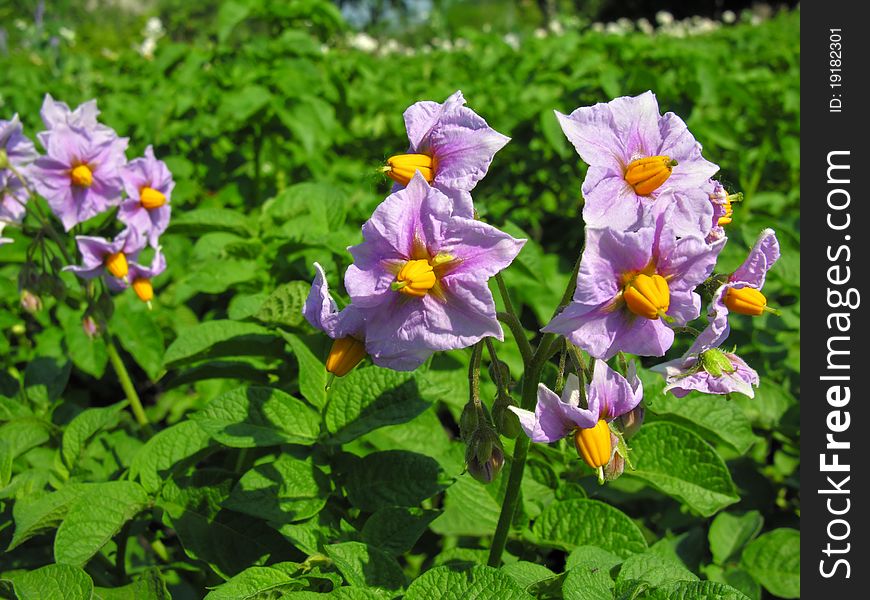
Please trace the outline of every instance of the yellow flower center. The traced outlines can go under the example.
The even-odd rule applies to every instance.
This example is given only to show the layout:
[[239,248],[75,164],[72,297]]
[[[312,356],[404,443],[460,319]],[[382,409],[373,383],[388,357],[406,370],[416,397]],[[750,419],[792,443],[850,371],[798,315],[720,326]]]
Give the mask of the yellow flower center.
[[329,354],[326,361],[326,367],[327,371],[339,377],[344,376],[358,364],[366,355],[366,350],[363,342],[354,337],[350,336],[338,339],[335,339],[333,343]]
[[668,283],[663,277],[657,274],[648,275],[640,273],[631,278],[623,290],[623,298],[630,311],[639,316],[654,320],[660,317],[666,318],[670,299]]
[[140,202],[143,207],[149,210],[158,208],[162,206],[166,203],[166,196],[159,191],[150,187],[145,187],[140,190]]
[[660,187],[670,177],[673,167],[679,163],[667,156],[661,155],[636,159],[629,164],[625,173],[625,181],[630,184],[638,195],[648,195]]
[[87,188],[91,186],[93,182],[93,174],[90,168],[84,163],[73,168],[70,174],[71,181],[74,185]]
[[737,288],[730,288],[725,292],[724,303],[729,310],[736,313],[753,316],[760,316],[767,308],[767,301],[765,296],[757,289],[750,287]]
[[574,435],[574,440],[575,446],[579,454],[588,465],[594,469],[605,466],[610,461],[612,450],[610,429],[606,421],[601,418],[593,428],[575,430]]
[[399,271],[396,277],[396,281],[391,286],[393,290],[412,296],[422,298],[437,284],[437,278],[433,266],[429,260],[421,259],[407,261]]
[[133,280],[132,285],[133,290],[141,301],[148,303],[153,299],[153,288],[150,279],[141,277]]
[[435,176],[436,164],[434,157],[426,154],[399,154],[391,157],[387,159],[387,165],[381,169],[386,175],[401,185],[406,186],[418,170],[429,183],[433,182]]
[[108,271],[114,276],[122,279],[126,277],[128,273],[128,263],[125,254],[122,252],[117,252],[107,256],[104,263]]

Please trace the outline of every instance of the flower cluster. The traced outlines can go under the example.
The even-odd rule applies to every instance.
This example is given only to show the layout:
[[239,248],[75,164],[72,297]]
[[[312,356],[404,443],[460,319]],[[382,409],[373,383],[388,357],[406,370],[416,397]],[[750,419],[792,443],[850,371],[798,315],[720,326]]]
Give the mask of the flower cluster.
[[[40,156],[31,141],[23,136],[17,116],[0,126],[0,142],[5,157],[0,176],[2,199],[0,206],[0,222],[22,223],[28,198],[35,192],[43,197],[54,215],[68,231],[97,216],[117,208],[117,218],[125,228],[112,239],[96,236],[75,236],[82,259],[81,265],[69,265],[64,268],[84,279],[104,277],[109,288],[118,291],[131,285],[139,298],[150,305],[153,294],[151,279],[165,270],[166,265],[159,243],[159,237],[168,227],[173,179],[166,165],[156,158],[150,145],[143,156],[128,162],[125,156],[129,139],[120,137],[114,130],[98,121],[99,113],[94,99],[73,109],[46,94],[40,114],[46,129],[35,136],[46,152]],[[137,262],[140,253],[147,245],[155,249],[154,258],[148,266]]]
[[475,218],[470,192],[484,176],[495,154],[509,139],[490,128],[480,116],[464,106],[462,92],[456,92],[443,103],[419,102],[407,109],[404,116],[410,143],[409,153],[391,156],[383,170],[395,183],[393,191],[377,208],[362,228],[363,242],[348,249],[355,260],[345,273],[344,284],[352,302],[340,312],[330,294],[322,267],[315,265],[317,273],[303,311],[307,320],[335,340],[326,365],[332,374],[343,376],[368,354],[375,364],[398,370],[413,370],[436,351],[465,348],[487,337],[504,339],[487,281],[510,264],[524,243]]

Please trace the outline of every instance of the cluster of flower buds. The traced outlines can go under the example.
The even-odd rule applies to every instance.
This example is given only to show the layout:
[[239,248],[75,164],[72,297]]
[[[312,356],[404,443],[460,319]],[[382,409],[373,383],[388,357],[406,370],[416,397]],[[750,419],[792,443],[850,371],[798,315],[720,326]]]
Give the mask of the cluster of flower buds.
[[478,481],[485,484],[491,483],[499,474],[504,464],[504,451],[497,431],[485,406],[478,401],[471,400],[466,405],[460,418],[460,435],[466,446],[465,462],[468,473]]
[[382,171],[395,182],[391,193],[377,208],[362,228],[363,242],[348,249],[355,260],[345,273],[344,284],[352,302],[340,311],[331,296],[322,266],[315,264],[316,275],[303,311],[307,321],[335,340],[325,366],[335,376],[345,375],[368,354],[375,364],[397,370],[413,370],[435,352],[469,347],[487,336],[504,339],[487,281],[511,263],[524,243],[476,219],[470,192],[485,175],[494,155],[510,139],[489,127],[481,117],[468,108],[460,91],[441,103],[425,101],[409,106],[404,115],[410,146],[406,154],[391,156]]
[[[165,270],[166,264],[159,245],[159,237],[167,228],[170,216],[170,203],[174,182],[166,164],[156,159],[150,145],[143,156],[128,162],[125,156],[129,139],[120,137],[114,130],[98,121],[99,112],[95,100],[88,101],[73,109],[46,94],[40,114],[46,129],[35,136],[46,152],[40,156],[32,142],[24,136],[16,114],[11,121],[0,121],[0,226],[11,223],[22,224],[31,195],[40,194],[66,231],[96,216],[117,208],[117,218],[124,228],[113,239],[97,236],[76,236],[76,243],[83,262],[79,265],[65,265],[65,269],[84,279],[103,277],[109,289],[117,292],[131,286],[139,298],[150,305],[154,294],[151,280]],[[137,261],[147,244],[155,250],[153,260],[146,266]],[[24,286],[22,300],[32,307],[36,304],[24,292],[33,293]]]

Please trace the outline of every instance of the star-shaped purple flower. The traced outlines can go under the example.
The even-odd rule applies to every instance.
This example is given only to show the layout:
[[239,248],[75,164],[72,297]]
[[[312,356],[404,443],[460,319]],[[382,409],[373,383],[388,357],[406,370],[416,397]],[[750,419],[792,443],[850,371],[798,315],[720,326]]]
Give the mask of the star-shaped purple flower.
[[[37,158],[38,154],[32,141],[23,135],[22,126],[16,113],[10,121],[0,120],[0,152],[5,152],[7,164],[16,169],[20,175],[26,179],[28,165]],[[8,168],[0,168],[0,220],[9,223],[20,223],[26,211],[25,205],[29,198],[24,185],[20,179]]]
[[678,237],[669,215],[677,208],[671,207],[654,226],[643,227],[636,231],[622,231],[610,229],[587,229],[586,247],[581,262],[573,300],[541,330],[561,334],[596,358],[607,360],[620,351],[643,355],[662,356],[673,343],[674,332],[665,322],[682,325],[697,317],[700,311],[700,297],[693,290],[710,275],[725,240],[709,245],[699,236]]
[[510,264],[526,242],[510,236],[487,224],[457,213],[454,201],[432,186],[418,173],[405,188],[389,196],[362,227],[364,243],[348,248],[355,260],[345,273],[345,285],[354,305],[365,321],[366,350],[376,364],[399,370],[412,370],[435,351],[467,347],[488,336],[503,340],[503,333],[496,317],[495,305],[487,281]]
[[361,340],[365,340],[363,315],[352,304],[339,311],[336,303],[330,294],[326,277],[323,267],[318,263],[314,263],[316,274],[310,291],[303,308],[303,313],[307,321],[314,327],[323,331],[332,339],[338,339],[350,336]]
[[145,243],[134,229],[128,228],[120,233],[111,241],[101,237],[91,236],[76,236],[76,243],[82,258],[82,265],[67,265],[64,269],[72,272],[82,279],[92,279],[107,273],[118,279],[129,278],[130,263],[135,262]]
[[47,130],[36,134],[42,146],[47,147],[47,139],[53,130],[66,127],[87,131],[95,138],[120,139],[112,128],[98,122],[99,111],[97,107],[97,102],[93,99],[83,103],[73,110],[64,102],[55,101],[50,94],[46,94],[40,111],[40,115]]
[[132,160],[120,171],[127,197],[121,204],[117,217],[128,226],[137,229],[141,236],[147,239],[151,247],[157,247],[159,237],[168,227],[170,216],[170,197],[175,184],[171,174],[165,163],[155,158],[152,146],[146,148],[144,157]]
[[588,408],[580,407],[579,378],[572,373],[567,377],[561,398],[542,383],[538,385],[537,404],[534,413],[513,406],[509,407],[518,417],[523,430],[533,442],[550,443],[566,437],[577,429],[592,429],[602,420],[609,422],[631,411],[640,404],[643,397],[643,389],[632,362],[627,378],[613,370],[603,361],[596,361],[591,382],[585,386]]
[[578,108],[569,115],[556,113],[562,129],[581,157],[589,166],[582,188],[585,204],[583,214],[586,224],[591,227],[611,227],[624,230],[635,228],[643,223],[648,207],[657,202],[661,193],[668,189],[680,192],[700,187],[718,170],[718,166],[702,158],[700,145],[688,130],[683,120],[671,112],[661,116],[655,95],[649,91],[636,97],[620,97],[609,102]]
[[[397,191],[411,179],[416,171],[421,172],[430,184],[454,200],[455,214],[473,218],[473,209],[470,192],[486,174],[494,156],[510,139],[489,127],[485,120],[467,107],[461,91],[457,91],[443,103],[428,101],[417,102],[408,108],[403,115],[410,143],[408,154],[390,158],[384,171],[398,183],[393,187],[393,192]],[[402,161],[402,157],[417,157]]]

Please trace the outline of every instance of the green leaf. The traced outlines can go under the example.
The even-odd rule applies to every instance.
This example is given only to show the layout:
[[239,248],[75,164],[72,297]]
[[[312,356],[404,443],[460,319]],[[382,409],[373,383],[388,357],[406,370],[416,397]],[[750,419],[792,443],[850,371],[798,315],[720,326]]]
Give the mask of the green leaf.
[[321,411],[327,404],[327,373],[323,362],[317,358],[299,337],[279,330],[280,333],[292,348],[293,353],[297,360],[299,370],[298,377],[299,391],[306,400]]
[[207,594],[204,600],[269,600],[286,597],[284,593],[298,588],[303,585],[302,581],[277,568],[255,566],[244,570]]
[[38,357],[28,363],[24,373],[24,391],[28,400],[39,405],[46,406],[60,397],[67,385],[73,364],[67,360],[51,357]]
[[641,531],[629,517],[617,509],[600,501],[584,499],[555,502],[545,509],[535,521],[532,531],[543,543],[568,550],[584,545],[595,545],[623,558],[646,550],[647,544]]
[[82,312],[73,310],[62,304],[57,307],[57,316],[64,333],[64,344],[67,354],[77,368],[84,372],[97,378],[101,378],[104,374],[108,359],[107,349],[104,341],[101,336],[92,339],[86,334],[82,326]]
[[430,405],[420,397],[415,377],[411,373],[393,371],[372,366],[355,370],[335,383],[324,417],[326,427],[331,433],[329,442],[335,444],[343,444],[373,430],[384,426],[407,422],[425,411]]
[[439,492],[442,488],[440,481],[441,468],[434,459],[420,454],[398,450],[371,453],[359,461],[349,474],[346,485],[348,500],[355,506],[363,510],[374,512],[380,508],[388,506],[401,506],[412,507]]
[[303,307],[311,287],[310,282],[300,281],[292,281],[282,285],[273,291],[261,305],[254,318],[268,325],[294,327],[300,325],[304,320]]
[[110,327],[114,337],[142,369],[151,381],[157,381],[163,369],[164,341],[162,332],[155,322],[153,317],[146,305],[138,300],[128,300],[132,296],[124,295],[127,300],[116,300]]
[[8,578],[12,580],[15,592],[19,599],[84,600],[92,600],[94,586],[91,577],[83,570],[74,566],[61,564],[51,564],[32,571],[15,573]]
[[681,426],[663,422],[653,422],[644,426],[630,442],[631,458],[636,470],[627,469],[625,473],[643,480],[665,493],[681,501],[703,516],[709,516],[729,505],[739,501],[731,476],[723,460],[710,445],[693,432]]
[[32,537],[57,528],[65,517],[74,501],[80,497],[91,484],[84,484],[70,483],[56,491],[33,499],[26,496],[18,500],[13,506],[13,516],[15,524],[15,531],[7,550],[11,551]]
[[241,126],[253,118],[256,113],[270,103],[271,94],[267,88],[257,85],[249,85],[240,89],[233,89],[225,91],[221,96],[221,103],[218,109],[219,118],[223,121],[227,121],[234,126]]
[[4,488],[10,483],[12,472],[12,466],[14,458],[11,449],[5,440],[0,439],[0,489]]
[[557,577],[555,573],[543,565],[526,561],[517,561],[517,562],[504,565],[500,570],[512,578],[525,590],[537,583]]
[[496,483],[486,486],[475,480],[469,474],[463,474],[446,490],[443,514],[432,522],[432,530],[441,535],[474,536],[490,536],[495,529],[499,518],[501,506],[490,491]]
[[146,507],[149,502],[148,495],[139,484],[128,481],[114,481],[92,485],[73,503],[58,529],[54,545],[54,555],[57,562],[79,566],[86,564],[107,542],[119,532],[123,525]]
[[409,551],[432,522],[442,512],[435,510],[426,510],[418,508],[400,507],[386,507],[378,510],[367,519],[361,531],[362,541],[394,555],[399,555]]
[[710,581],[686,582],[682,581],[664,585],[632,597],[638,600],[749,600],[743,593],[727,585]]
[[591,546],[579,546],[570,553],[566,560],[566,571],[579,566],[586,566],[601,570],[608,571],[623,562],[623,558],[601,548],[589,545]]
[[344,193],[337,187],[321,183],[305,182],[289,186],[273,199],[266,202],[263,208],[264,219],[278,225],[285,223],[304,223],[307,227],[294,227],[294,230],[304,237],[308,235],[312,237],[338,230],[345,222],[347,199]]
[[404,588],[406,583],[404,574],[401,567],[392,556],[377,548],[358,542],[346,542],[324,546],[324,550],[333,561],[336,567],[349,584],[356,587],[378,587],[390,590],[398,590]]
[[133,583],[117,588],[108,588],[96,587],[93,600],[171,600],[171,596],[165,582],[162,577],[159,569],[152,567],[143,572]]
[[130,467],[130,479],[139,479],[146,492],[155,493],[160,488],[167,474],[177,470],[209,446],[211,438],[195,421],[185,420],[161,431],[149,439],[133,458]]
[[782,598],[800,598],[800,531],[789,528],[779,528],[765,533],[748,544],[742,553],[741,564],[769,593]]
[[243,475],[223,505],[226,508],[268,521],[282,524],[311,518],[321,510],[326,502],[329,485],[328,480],[319,468],[314,466],[311,459],[299,460],[287,454],[282,454],[274,461],[259,464]]
[[211,401],[205,408],[190,417],[216,441],[229,447],[246,448],[286,444],[311,444],[317,440],[320,429],[320,417],[301,401],[275,388],[259,387],[237,388],[225,393]]
[[637,554],[627,558],[623,563],[616,581],[618,587],[627,583],[641,582],[654,587],[678,581],[697,581],[698,577],[689,570],[677,559],[650,551],[641,554]]
[[256,324],[227,320],[215,320],[201,323],[195,326],[181,330],[178,337],[167,349],[164,358],[164,364],[167,369],[185,365],[197,360],[222,356],[242,356],[247,355],[280,357],[284,355],[283,342],[267,329]]
[[71,470],[86,447],[88,442],[93,435],[117,422],[118,414],[128,403],[124,401],[107,407],[86,409],[72,419],[64,431],[61,448],[61,456],[65,465]]
[[204,208],[200,209],[178,211],[173,216],[169,226],[170,232],[188,236],[200,236],[211,231],[224,231],[250,237],[256,233],[256,228],[252,221],[237,211],[220,208]]
[[711,553],[716,564],[723,565],[733,556],[737,554],[746,544],[760,532],[763,525],[763,518],[759,511],[750,511],[742,515],[737,515],[725,512],[718,514],[711,523],[708,535]]
[[218,39],[220,43],[224,43],[228,38],[234,28],[240,23],[246,19],[250,12],[252,4],[249,2],[242,2],[231,0],[221,4],[217,16],[217,27]]
[[49,439],[49,424],[44,421],[34,417],[23,417],[8,422],[0,426],[0,438],[6,442],[7,448],[13,459],[31,449],[46,443]]
[[607,571],[584,564],[573,568],[567,572],[562,588],[564,598],[569,598],[573,600],[609,600],[613,598],[614,583]]
[[403,600],[465,600],[479,598],[497,598],[501,600],[529,600],[533,597],[527,593],[508,575],[495,568],[479,565],[461,571],[445,566],[433,568],[427,571],[411,583]]

